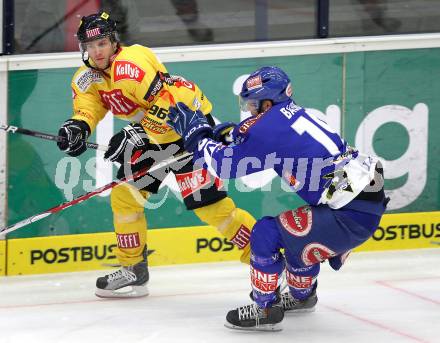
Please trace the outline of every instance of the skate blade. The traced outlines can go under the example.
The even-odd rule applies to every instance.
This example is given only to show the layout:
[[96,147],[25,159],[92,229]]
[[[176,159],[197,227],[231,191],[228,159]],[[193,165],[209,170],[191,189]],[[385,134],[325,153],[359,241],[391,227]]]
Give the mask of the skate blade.
[[227,322],[223,324],[226,328],[235,330],[244,331],[249,331],[253,332],[258,331],[275,332],[280,331],[284,328],[279,324],[271,324],[261,325],[257,327],[242,327],[236,326],[228,322]]
[[304,313],[310,313],[315,312],[316,308],[316,306],[312,308],[303,309],[293,310],[285,310],[284,313],[286,315],[292,315]]
[[128,286],[115,290],[107,290],[96,288],[95,293],[96,296],[102,298],[137,298],[147,296],[149,295],[149,291],[147,285],[141,286]]

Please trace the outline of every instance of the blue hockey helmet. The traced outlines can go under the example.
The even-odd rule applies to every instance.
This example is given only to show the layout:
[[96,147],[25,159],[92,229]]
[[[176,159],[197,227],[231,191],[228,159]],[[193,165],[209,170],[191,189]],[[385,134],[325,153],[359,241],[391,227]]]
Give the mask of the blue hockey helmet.
[[240,107],[242,111],[250,111],[253,115],[257,110],[259,114],[261,109],[260,107],[263,100],[271,100],[274,105],[283,102],[290,100],[292,93],[290,80],[287,74],[279,68],[274,66],[267,66],[259,69],[254,72],[244,81],[240,95]]

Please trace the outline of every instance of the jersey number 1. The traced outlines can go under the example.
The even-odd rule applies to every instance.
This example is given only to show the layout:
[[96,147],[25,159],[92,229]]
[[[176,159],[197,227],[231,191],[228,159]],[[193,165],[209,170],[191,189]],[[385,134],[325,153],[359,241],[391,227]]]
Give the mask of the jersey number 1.
[[[295,130],[301,136],[305,131],[314,139],[324,146],[328,152],[332,155],[336,155],[340,152],[337,146],[326,134],[318,125],[317,123],[314,123],[306,118],[301,116],[291,125],[291,128]],[[334,131],[330,128],[327,130],[331,132]]]

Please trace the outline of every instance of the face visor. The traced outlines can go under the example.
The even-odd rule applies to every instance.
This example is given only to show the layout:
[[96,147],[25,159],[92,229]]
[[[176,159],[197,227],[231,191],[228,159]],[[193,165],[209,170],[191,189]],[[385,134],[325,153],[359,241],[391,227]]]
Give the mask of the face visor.
[[240,96],[239,97],[239,103],[240,111],[243,112],[249,112],[253,115],[258,115],[259,113],[260,105],[260,101],[255,99],[245,99]]
[[[102,35],[94,39],[88,40],[83,42],[79,42],[79,48],[81,53],[83,54],[87,53],[88,49],[96,46],[100,47],[104,47],[108,45],[110,45],[114,42],[118,42],[118,40],[114,39],[114,33],[107,33],[109,34]],[[106,37],[110,38],[108,40],[102,38],[108,38]]]

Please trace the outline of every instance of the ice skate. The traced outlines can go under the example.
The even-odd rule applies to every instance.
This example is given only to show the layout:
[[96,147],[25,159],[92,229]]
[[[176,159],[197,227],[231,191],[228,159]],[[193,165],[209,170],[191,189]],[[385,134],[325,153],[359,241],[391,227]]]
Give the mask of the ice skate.
[[316,287],[315,287],[309,297],[303,300],[296,299],[291,295],[289,291],[282,293],[280,297],[281,301],[280,302],[286,314],[294,313],[311,312],[315,311],[315,307],[318,299],[316,292]]
[[234,310],[228,312],[225,325],[227,328],[240,330],[255,331],[278,331],[282,330],[280,323],[284,317],[284,312],[280,302],[266,309],[260,307],[256,304],[245,305]]
[[145,260],[131,266],[126,267],[124,266],[114,272],[97,279],[95,295],[102,298],[130,298],[147,296],[149,293],[147,285],[149,278],[148,266]]

